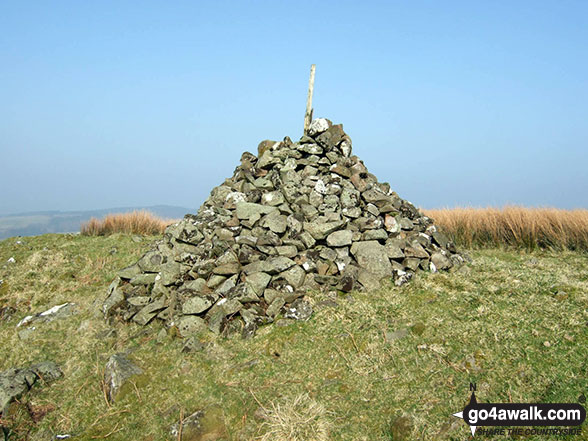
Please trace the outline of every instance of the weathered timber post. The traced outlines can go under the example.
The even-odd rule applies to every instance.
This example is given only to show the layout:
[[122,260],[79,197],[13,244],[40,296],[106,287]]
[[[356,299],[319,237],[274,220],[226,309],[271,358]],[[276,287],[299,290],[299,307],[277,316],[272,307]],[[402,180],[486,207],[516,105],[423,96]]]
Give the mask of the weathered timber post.
[[312,118],[313,109],[312,108],[312,101],[314,84],[315,72],[316,65],[312,63],[311,67],[308,92],[307,100],[305,117],[304,122],[304,134],[307,134]]

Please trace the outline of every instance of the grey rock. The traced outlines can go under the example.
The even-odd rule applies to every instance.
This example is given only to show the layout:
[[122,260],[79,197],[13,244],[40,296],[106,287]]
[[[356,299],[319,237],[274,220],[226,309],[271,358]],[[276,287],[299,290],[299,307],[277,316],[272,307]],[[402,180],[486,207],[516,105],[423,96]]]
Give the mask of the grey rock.
[[125,354],[117,353],[110,357],[106,365],[104,375],[105,392],[109,402],[114,402],[122,397],[121,393],[132,377],[144,373],[141,369],[129,360]]
[[237,274],[240,270],[240,266],[238,262],[233,262],[229,263],[221,264],[213,269],[213,274],[221,275],[226,276],[230,276],[234,274]]
[[[324,118],[317,118],[312,121],[308,129],[308,135],[313,137],[326,131],[331,127],[332,123],[328,119]],[[310,138],[311,143],[313,138]]]
[[286,245],[284,246],[280,246],[276,247],[276,252],[277,250],[278,255],[283,256],[290,258],[296,257],[297,253],[298,255],[298,250],[296,246],[290,245]]
[[156,317],[158,313],[166,308],[165,299],[163,298],[159,298],[153,302],[146,305],[136,314],[132,318],[133,321],[143,326],[147,324],[151,321]]
[[267,214],[277,210],[275,207],[247,202],[240,202],[236,204],[236,215],[238,219],[250,219],[255,216],[259,216]]
[[396,218],[390,215],[385,215],[384,225],[386,230],[390,233],[398,233],[401,231],[401,227]]
[[183,303],[182,308],[182,313],[187,315],[192,314],[199,314],[205,311],[211,307],[214,303],[214,299],[209,297],[200,296],[196,296],[188,299]]
[[330,233],[327,237],[327,245],[334,247],[341,247],[351,245],[353,233],[349,230],[341,230]]
[[296,299],[292,304],[287,307],[284,316],[285,318],[289,318],[297,320],[306,321],[311,317],[313,310],[311,305],[307,301],[300,299]]
[[246,276],[245,283],[249,285],[258,296],[261,296],[269,283],[272,277],[268,274],[263,272],[252,272]]
[[192,315],[188,315],[180,318],[178,324],[178,329],[181,335],[185,337],[201,332],[207,329],[207,325],[205,320],[200,317]]
[[343,131],[343,128],[341,124],[330,126],[326,131],[325,131],[319,135],[315,138],[318,143],[323,146],[330,150],[334,148],[343,140],[346,135]]
[[198,278],[200,279],[184,281],[183,286],[184,289],[200,293],[204,291],[206,286],[206,280],[202,278]]
[[294,261],[286,257],[282,256],[276,257],[271,257],[263,261],[258,261],[247,265],[243,268],[246,274],[250,274],[259,272],[263,272],[267,273],[271,275],[279,273],[285,271],[295,265]]
[[385,240],[389,237],[388,236],[387,232],[383,229],[371,229],[373,230],[368,230],[364,232],[362,236],[362,240],[366,241],[375,240]]
[[305,278],[306,274],[305,270],[299,265],[295,265],[289,269],[279,274],[281,278],[282,277],[295,289],[299,289],[304,283]]
[[409,230],[413,229],[414,226],[412,221],[410,219],[403,217],[402,217],[399,219],[399,223],[402,230]]
[[391,275],[392,268],[385,247],[376,241],[367,241],[363,242],[356,242],[352,245],[350,250],[352,255],[356,258],[359,266],[369,271],[379,278],[382,278]]
[[287,227],[287,216],[281,215],[278,211],[274,211],[274,212],[268,215],[262,220],[261,225],[264,227],[269,228],[272,232],[280,234],[285,232]]
[[432,236],[435,242],[441,247],[445,249],[447,249],[450,242],[449,238],[443,233],[438,231],[432,232]]
[[437,252],[438,253],[433,253],[431,256],[431,261],[434,265],[437,270],[442,270],[449,269],[452,265],[451,260],[441,253]]
[[164,258],[159,252],[155,251],[148,252],[139,260],[137,264],[140,269],[145,272],[151,272],[156,273],[160,271],[161,266],[164,262]]
[[341,228],[345,223],[344,221],[340,221],[336,222],[304,222],[304,230],[308,232],[316,240],[320,240],[325,239],[328,235],[337,230]]
[[51,383],[64,375],[59,368],[54,362],[49,361],[45,361],[23,368],[13,368],[0,372],[0,415],[6,412],[11,401],[19,398],[36,384],[41,383]]
[[17,325],[17,327],[28,326],[34,323],[50,322],[54,320],[63,319],[69,317],[75,313],[75,303],[66,302],[66,303],[54,306],[45,311],[38,313],[34,315],[30,315],[23,318]]
[[265,205],[274,206],[278,206],[284,203],[285,202],[284,197],[284,195],[279,191],[272,191],[263,194],[261,200],[262,204]]
[[405,257],[405,256],[402,250],[399,246],[392,242],[387,242],[385,246],[387,254],[390,259],[400,259]]
[[143,273],[137,275],[130,280],[130,284],[134,286],[141,285],[149,285],[155,283],[155,278],[156,280],[157,274],[155,273]]
[[274,318],[280,311],[284,305],[285,301],[282,297],[278,297],[273,300],[273,301],[269,307],[267,308],[266,313],[269,317]]
[[427,252],[417,241],[413,241],[410,246],[405,247],[404,252],[404,254],[408,257],[425,258],[429,258],[429,254]]
[[130,266],[123,269],[118,272],[118,275],[120,278],[129,280],[136,276],[141,275],[142,271],[138,264],[134,264]]

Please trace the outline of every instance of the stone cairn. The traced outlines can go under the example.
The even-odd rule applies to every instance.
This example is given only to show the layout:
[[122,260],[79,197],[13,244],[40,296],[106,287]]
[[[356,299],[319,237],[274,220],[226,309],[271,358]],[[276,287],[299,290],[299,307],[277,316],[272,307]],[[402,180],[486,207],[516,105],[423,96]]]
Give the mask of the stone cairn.
[[228,334],[241,333],[244,338],[253,336],[259,325],[272,322],[278,318],[307,320],[313,309],[305,299],[307,293],[321,289],[344,291],[377,289],[383,279],[398,286],[408,281],[417,270],[435,271],[455,268],[464,261],[448,238],[434,226],[432,220],[393,192],[388,183],[379,183],[357,156],[352,156],[351,141],[341,126],[321,118],[312,122],[306,135],[294,144],[288,136],[282,142],[262,141],[258,147],[258,157],[246,151],[232,177],[213,190],[196,215],[187,214],[183,220],[168,227],[163,238],[135,264],[122,270],[110,288],[102,309],[106,317],[114,316],[143,325],[160,318],[170,327],[175,326],[183,337],[207,327],[214,332]]

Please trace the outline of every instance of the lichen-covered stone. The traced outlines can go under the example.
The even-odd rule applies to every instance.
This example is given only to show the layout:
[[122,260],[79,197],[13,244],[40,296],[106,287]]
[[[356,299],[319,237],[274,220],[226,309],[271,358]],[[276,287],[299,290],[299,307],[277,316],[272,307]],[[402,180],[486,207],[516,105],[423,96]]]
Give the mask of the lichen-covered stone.
[[104,378],[105,391],[108,401],[113,402],[119,397],[123,388],[127,383],[131,377],[142,374],[144,372],[128,359],[126,355],[118,352],[110,357],[105,367]]

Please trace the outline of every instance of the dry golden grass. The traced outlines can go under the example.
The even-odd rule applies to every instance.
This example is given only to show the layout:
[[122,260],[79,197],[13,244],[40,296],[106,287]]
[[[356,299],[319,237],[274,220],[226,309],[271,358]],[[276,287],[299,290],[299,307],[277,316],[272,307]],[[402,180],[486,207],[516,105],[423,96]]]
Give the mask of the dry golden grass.
[[322,404],[320,404],[309,397],[308,394],[302,394],[291,400],[280,403],[273,401],[269,408],[262,407],[263,416],[265,420],[260,427],[266,431],[263,436],[258,439],[261,441],[325,441],[329,440],[329,432],[331,427],[331,423],[326,417],[326,411]]
[[158,217],[147,211],[135,211],[128,213],[109,214],[102,219],[91,218],[88,222],[82,224],[81,229],[81,234],[91,236],[105,236],[116,233],[121,233],[147,235],[153,235],[162,234],[165,230],[167,226],[177,221],[176,220],[164,219]]
[[569,210],[550,208],[530,208],[515,206],[507,206],[501,209],[497,208],[460,208],[424,210],[425,214],[434,219],[436,224],[452,237],[457,244],[467,247],[486,246],[499,246],[503,245],[523,247],[528,249],[539,248],[545,248],[579,250],[588,250],[588,210],[583,209]]

